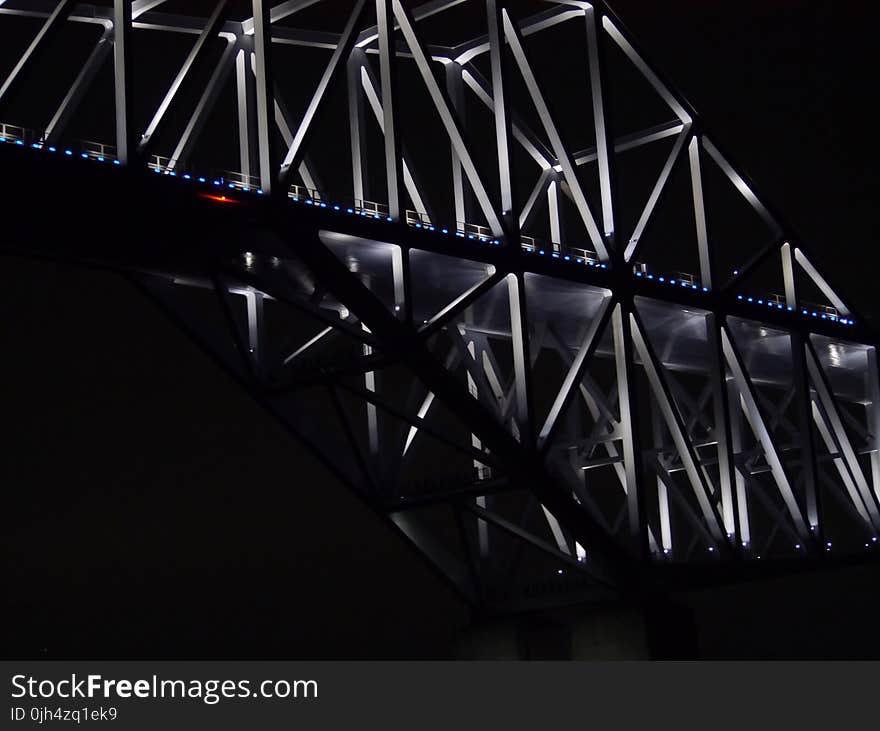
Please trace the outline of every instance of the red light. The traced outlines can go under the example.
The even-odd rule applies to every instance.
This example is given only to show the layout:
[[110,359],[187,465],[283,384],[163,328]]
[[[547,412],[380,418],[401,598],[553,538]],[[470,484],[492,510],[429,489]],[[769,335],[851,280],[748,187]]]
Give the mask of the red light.
[[205,194],[200,193],[199,196],[206,199],[221,203],[228,203],[237,204],[241,201],[233,198],[229,198],[225,196],[220,196]]

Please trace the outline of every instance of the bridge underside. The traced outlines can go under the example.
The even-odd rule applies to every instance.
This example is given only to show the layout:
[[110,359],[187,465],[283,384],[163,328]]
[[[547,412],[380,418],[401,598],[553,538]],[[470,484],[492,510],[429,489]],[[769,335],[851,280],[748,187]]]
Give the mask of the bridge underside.
[[[869,430],[874,347],[817,334],[808,338],[737,315],[719,324],[710,307],[668,302],[645,281],[626,320],[611,276],[602,270],[564,273],[491,245],[448,241],[342,211],[228,195],[223,203],[184,182],[42,155],[8,146],[2,150],[7,179],[2,197],[17,214],[3,236],[6,251],[66,258],[126,273],[354,490],[410,539],[471,603],[497,609],[610,598],[624,592],[704,583],[785,571],[842,556],[873,554],[875,530],[853,474],[863,481],[869,499],[875,487]],[[48,178],[65,194],[36,198],[22,181]],[[730,441],[730,490],[723,487],[719,425]],[[522,391],[531,399],[531,424],[518,408]],[[146,201],[152,218],[175,224],[159,227],[144,220]],[[804,378],[791,378],[799,356]]]
[[[469,603],[496,610],[611,597],[791,570],[845,557],[874,558],[880,529],[880,389],[875,338],[753,190],[751,183],[712,145],[695,113],[648,67],[605,5],[560,4],[526,18],[493,2],[478,4],[489,33],[466,42],[424,43],[418,24],[469,3],[435,2],[410,10],[378,0],[372,27],[360,1],[337,34],[283,25],[295,3],[280,3],[272,13],[255,1],[255,20],[229,20],[223,1],[209,19],[156,14],[135,2],[138,21],[105,7],[86,11],[73,3],[1,4],[0,17],[31,18],[47,36],[62,22],[100,26],[104,32],[49,124],[28,120],[0,128],[0,189],[6,214],[0,244],[8,252],[66,258],[125,273],[357,493],[414,544]],[[135,122],[120,112],[130,99],[124,34],[136,30],[197,38],[154,116]],[[570,117],[550,106],[531,38],[570,23],[585,35],[587,94]],[[114,54],[115,144],[73,143],[66,127],[110,51]],[[237,107],[236,172],[198,173],[197,140],[210,135],[209,112],[234,69]],[[321,119],[344,121],[348,170],[344,180],[319,187],[317,107],[335,103],[327,88],[341,74],[343,113]],[[289,89],[260,43],[330,53],[323,77],[305,81],[303,116],[292,116],[281,100]],[[613,137],[604,83],[632,81],[638,73],[663,114],[626,125],[618,107]],[[445,199],[439,182],[419,185],[439,169],[424,141],[437,136],[451,180]],[[400,87],[420,91],[429,111],[411,118],[401,112]],[[19,76],[17,65],[0,92],[0,111]],[[193,102],[177,120],[165,113],[183,105],[181,87]],[[642,155],[661,144],[655,171]],[[577,137],[585,125],[591,133],[566,147],[562,133]],[[201,63],[205,87],[189,89]],[[490,154],[471,145],[483,132]],[[406,138],[415,119],[421,135]]]

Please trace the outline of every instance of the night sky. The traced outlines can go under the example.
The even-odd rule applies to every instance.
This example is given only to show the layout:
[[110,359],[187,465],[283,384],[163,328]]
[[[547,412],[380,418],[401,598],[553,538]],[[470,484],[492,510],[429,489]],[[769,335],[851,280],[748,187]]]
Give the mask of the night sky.
[[[5,654],[31,657],[445,657],[470,618],[466,608],[413,551],[343,487],[139,293],[117,276],[62,265],[4,257],[2,268],[2,402],[6,432],[0,476],[4,489]],[[713,138],[754,180],[864,316],[880,324],[873,274],[878,238],[875,204],[878,192],[870,129],[877,60],[870,3],[793,0],[745,0],[726,2],[616,0],[612,5],[646,52],[701,113]],[[688,598],[705,633],[701,649],[705,655],[879,655],[879,650],[845,629],[876,615],[877,574],[852,571]],[[750,625],[747,642],[737,643],[717,627]],[[100,226],[100,206],[84,214]],[[798,615],[788,622],[780,606]]]

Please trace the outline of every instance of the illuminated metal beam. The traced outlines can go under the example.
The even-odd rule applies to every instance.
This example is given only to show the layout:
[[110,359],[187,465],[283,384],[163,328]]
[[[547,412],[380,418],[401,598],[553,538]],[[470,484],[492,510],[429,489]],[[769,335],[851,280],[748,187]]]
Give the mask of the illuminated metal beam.
[[449,102],[435,78],[422,44],[415,30],[413,22],[399,0],[393,0],[394,12],[405,40],[409,46],[421,76],[449,138],[456,151],[482,211],[493,233],[497,238],[504,235],[503,227],[479,175],[470,153],[465,143],[463,133],[453,113]]
[[845,316],[850,316],[850,311],[848,307],[827,282],[806,256],[802,249],[795,247],[794,252],[794,256],[796,261],[810,278],[840,313]]
[[607,261],[610,256],[576,175],[571,159],[559,134],[539,85],[526,56],[520,33],[505,10],[502,11],[504,32],[531,99],[553,148],[554,152],[573,197],[575,205],[586,228],[593,246],[601,261]]
[[807,370],[832,431],[848,470],[856,485],[860,496],[867,510],[875,530],[880,532],[880,512],[865,478],[854,449],[847,434],[829,382],[811,342],[807,341],[804,345]]
[[745,368],[728,332],[727,325],[721,327],[721,339],[724,356],[738,389],[743,410],[755,435],[761,444],[773,477],[785,505],[796,530],[805,544],[812,540],[805,518],[797,501],[790,481],[781,461],[775,442],[762,417],[754,394],[754,390]]
[[228,0],[218,0],[218,1],[203,30],[184,61],[152,118],[138,145],[138,153],[141,157],[148,155],[154,144],[152,140],[185,80],[195,67],[205,55],[208,48],[208,42],[215,37],[224,18],[224,11]]
[[588,366],[598,345],[610,317],[612,300],[610,294],[605,294],[596,314],[586,331],[577,353],[569,367],[561,387],[540,430],[538,438],[538,448],[546,453],[547,449],[552,442],[554,436],[559,427],[559,419],[573,398],[576,388],[580,385],[584,372]]
[[57,142],[88,92],[97,74],[113,50],[113,23],[106,21],[103,34],[93,49],[46,128],[44,135],[45,143],[51,145]]
[[713,501],[714,490],[700,466],[699,459],[690,436],[685,429],[684,422],[660,368],[652,348],[642,330],[639,317],[634,311],[630,313],[630,324],[634,344],[647,377],[656,401],[683,464],[704,520],[717,545],[723,544],[725,534],[722,528],[722,522]]
[[26,68],[31,64],[38,53],[41,46],[45,41],[57,32],[67,18],[73,8],[75,0],[59,0],[54,10],[49,16],[7,76],[0,89],[0,105],[8,100],[10,91],[22,76]]
[[127,165],[135,154],[133,120],[133,100],[131,84],[131,56],[130,47],[132,31],[132,9],[130,0],[114,0],[114,78],[117,157],[123,165]]
[[304,144],[308,135],[317,112],[323,100],[328,88],[344,65],[352,50],[355,37],[355,29],[363,11],[366,0],[357,0],[344,29],[338,45],[334,51],[311,100],[302,118],[283,161],[279,177],[281,183],[285,184],[289,177],[291,170],[298,166],[305,153]]

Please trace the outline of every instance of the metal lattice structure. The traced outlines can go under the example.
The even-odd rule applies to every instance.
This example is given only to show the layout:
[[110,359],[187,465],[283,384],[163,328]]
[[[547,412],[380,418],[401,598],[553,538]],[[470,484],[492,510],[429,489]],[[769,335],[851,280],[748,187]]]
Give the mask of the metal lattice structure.
[[[51,115],[0,127],[7,169],[44,169],[60,179],[93,181],[96,188],[76,204],[102,205],[126,191],[149,196],[158,212],[179,217],[159,245],[138,233],[124,250],[114,241],[72,255],[126,272],[349,485],[413,542],[470,602],[491,607],[523,606],[539,598],[595,596],[645,583],[645,576],[686,568],[711,571],[874,551],[880,529],[880,407],[876,339],[749,180],[712,142],[698,114],[647,62],[619,20],[603,2],[507,3],[502,0],[435,0],[411,7],[399,0],[213,2],[206,18],[164,12],[162,0],[116,1],[107,7],[60,0],[0,1],[0,24],[29,21],[37,31],[0,88],[0,118],[40,71],[39,55],[73,48],[72,26],[95,31],[77,52],[84,58]],[[133,109],[148,69],[132,62],[132,45],[160,53],[159,36],[183,38],[184,57],[142,120]],[[70,131],[108,69],[114,98],[105,100],[116,139],[79,144]],[[197,163],[204,138],[227,138],[237,170],[221,172]],[[35,224],[6,234],[18,250],[49,249]],[[343,164],[320,165],[329,138]],[[233,113],[218,122],[225,89],[235,101]],[[685,220],[688,236],[667,233]]]

